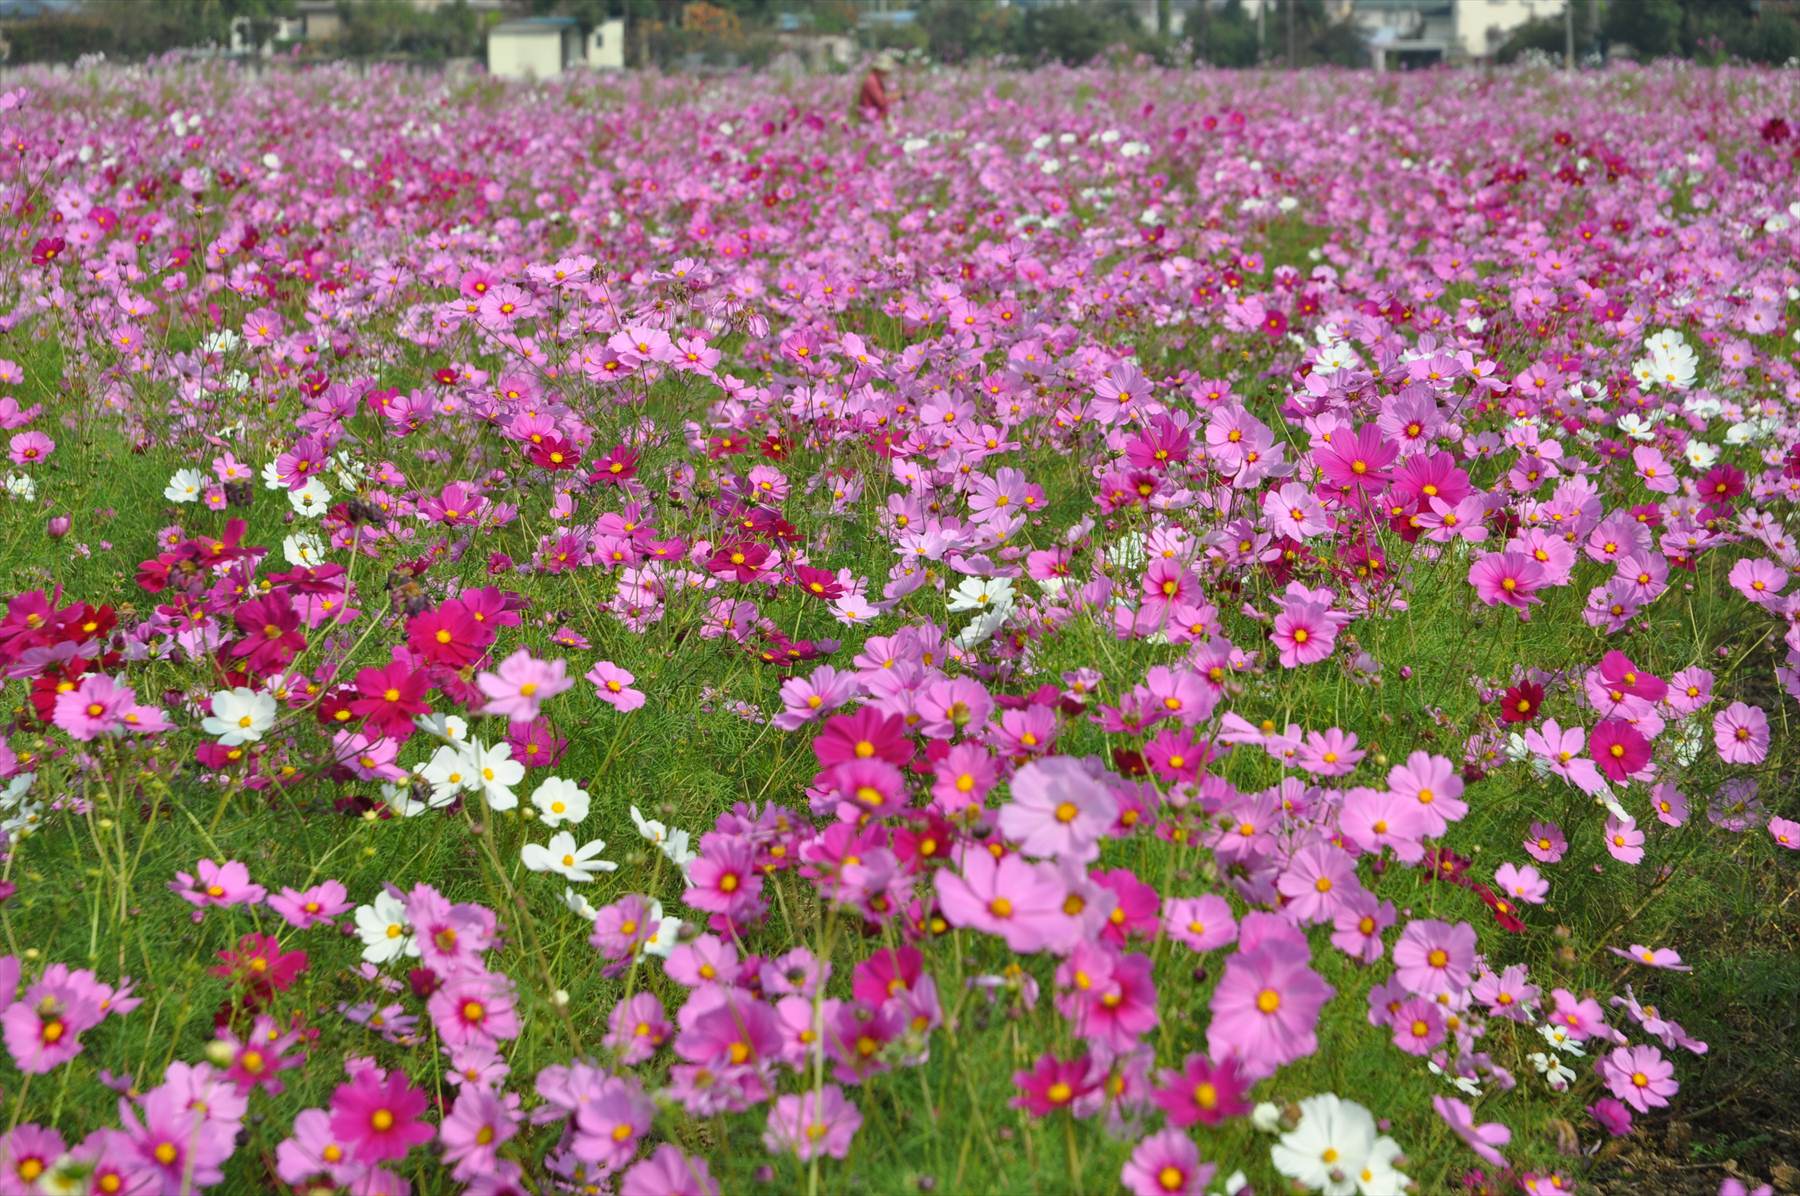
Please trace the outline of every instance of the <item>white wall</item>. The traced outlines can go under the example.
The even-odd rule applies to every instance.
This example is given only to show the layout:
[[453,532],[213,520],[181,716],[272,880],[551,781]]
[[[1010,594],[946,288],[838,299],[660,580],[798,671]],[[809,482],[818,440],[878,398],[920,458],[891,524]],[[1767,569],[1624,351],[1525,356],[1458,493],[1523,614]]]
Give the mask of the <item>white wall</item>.
[[517,33],[498,30],[490,32],[487,47],[487,64],[489,73],[498,77],[546,79],[560,74],[562,69],[562,32],[558,27]]
[[591,31],[588,40],[586,58],[589,66],[600,69],[623,69],[625,64],[624,54],[625,26],[624,20],[615,18],[602,22]]
[[[1508,34],[1531,19],[1561,17],[1565,7],[1565,0],[1456,0],[1453,9],[1456,40],[1466,54],[1476,57],[1485,57],[1497,50]],[[1487,33],[1495,28],[1501,35],[1491,40]]]

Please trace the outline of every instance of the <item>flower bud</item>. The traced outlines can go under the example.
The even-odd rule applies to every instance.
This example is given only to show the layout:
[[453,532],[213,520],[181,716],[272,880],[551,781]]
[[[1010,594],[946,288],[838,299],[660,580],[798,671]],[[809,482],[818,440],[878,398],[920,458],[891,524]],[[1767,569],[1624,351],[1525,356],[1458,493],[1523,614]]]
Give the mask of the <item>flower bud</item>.
[[68,534],[72,526],[70,517],[66,515],[59,515],[48,518],[46,532],[49,537],[55,539],[60,539]]

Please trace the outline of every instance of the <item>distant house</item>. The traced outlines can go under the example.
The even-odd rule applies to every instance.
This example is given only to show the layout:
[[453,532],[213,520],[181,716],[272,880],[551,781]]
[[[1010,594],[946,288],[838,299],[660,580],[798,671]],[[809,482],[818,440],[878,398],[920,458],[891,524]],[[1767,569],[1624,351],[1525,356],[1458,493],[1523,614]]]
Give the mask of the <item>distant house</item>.
[[1353,0],[1349,14],[1368,44],[1374,68],[1425,66],[1438,63],[1478,61],[1491,58],[1514,30],[1532,19],[1561,16],[1567,0]]
[[600,70],[622,70],[625,66],[625,22],[617,17],[601,22],[592,29],[588,37],[586,59],[589,66]]
[[489,73],[497,77],[547,79],[586,61],[586,49],[579,22],[570,17],[542,16],[505,21],[491,28],[487,43],[487,66]]

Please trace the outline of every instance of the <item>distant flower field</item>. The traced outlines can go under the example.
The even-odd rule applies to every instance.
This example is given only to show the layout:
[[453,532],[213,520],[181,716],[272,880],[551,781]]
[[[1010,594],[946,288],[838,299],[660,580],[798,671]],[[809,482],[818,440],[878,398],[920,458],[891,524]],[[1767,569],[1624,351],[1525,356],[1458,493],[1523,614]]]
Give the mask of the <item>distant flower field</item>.
[[532,87],[325,68],[250,75],[184,66],[14,74],[0,102],[0,594],[0,827],[0,1193],[721,1194],[1768,1192],[1800,1145],[1800,754],[1788,729],[1800,697],[1798,75],[1655,66],[1581,75],[946,71],[909,80],[891,132],[859,124],[833,80],[585,78]]

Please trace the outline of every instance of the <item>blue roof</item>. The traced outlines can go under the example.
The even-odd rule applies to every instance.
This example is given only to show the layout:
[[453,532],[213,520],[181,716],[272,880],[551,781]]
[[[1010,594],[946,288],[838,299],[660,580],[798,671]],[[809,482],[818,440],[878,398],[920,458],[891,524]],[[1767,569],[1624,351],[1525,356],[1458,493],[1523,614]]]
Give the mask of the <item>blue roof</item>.
[[551,15],[547,16],[535,16],[513,19],[502,22],[493,27],[494,32],[511,31],[520,31],[536,28],[548,29],[579,28],[579,21],[575,18],[567,16]]

